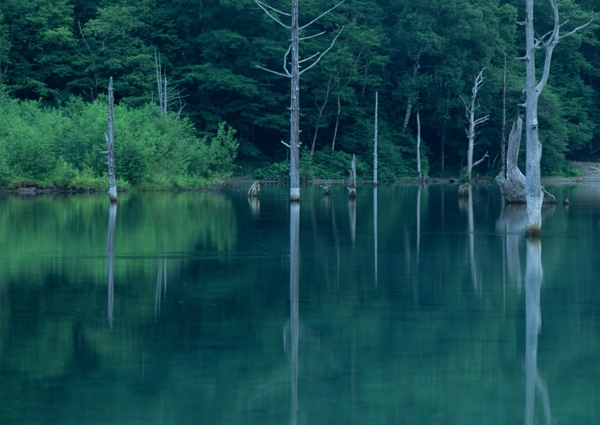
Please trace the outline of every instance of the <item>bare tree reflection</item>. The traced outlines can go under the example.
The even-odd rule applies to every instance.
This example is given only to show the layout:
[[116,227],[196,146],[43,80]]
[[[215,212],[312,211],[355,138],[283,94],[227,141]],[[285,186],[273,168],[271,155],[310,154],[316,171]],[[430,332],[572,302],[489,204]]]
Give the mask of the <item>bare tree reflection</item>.
[[519,244],[525,232],[527,220],[526,211],[526,205],[522,204],[507,204],[503,209],[496,223],[496,228],[504,233],[505,246],[509,280],[515,283],[520,291],[522,284],[522,274],[521,263],[519,253]]
[[545,424],[551,425],[551,415],[549,398],[547,388],[545,384],[538,373],[537,366],[537,356],[538,336],[541,330],[541,319],[540,296],[543,274],[541,255],[541,241],[527,239],[527,258],[525,279],[526,307],[526,343],[525,366],[525,425],[534,425],[535,399],[536,388],[539,393],[544,410]]
[[260,201],[258,197],[256,196],[248,196],[248,202],[253,217],[258,217],[260,214]]
[[468,229],[469,251],[472,281],[475,293],[481,295],[482,286],[480,273],[478,269],[478,263],[475,251],[475,234],[474,225],[473,202],[473,194],[471,190],[466,192],[466,196],[458,196],[459,206],[462,211],[466,210],[468,218]]
[[167,285],[167,268],[166,259],[163,255],[163,258],[158,258],[158,264],[157,279],[155,295],[155,321],[160,314],[161,306],[163,301],[166,297]]
[[377,191],[378,189],[376,184],[373,189],[373,194],[374,216],[374,259],[375,279],[375,283],[376,287],[378,283],[378,220],[377,222],[378,216],[378,204]]
[[298,354],[299,332],[299,302],[298,298],[299,294],[299,221],[300,207],[298,203],[292,203],[290,206],[290,332],[291,336],[290,340],[290,357],[291,365],[290,369],[291,387],[290,422],[293,425],[297,424],[298,400]]
[[469,191],[467,200],[468,206],[468,222],[469,242],[471,273],[472,280],[475,292],[481,297],[482,286],[480,273],[478,269],[478,264],[477,259],[475,253],[475,234],[474,225],[473,202],[473,195],[472,191]]
[[354,247],[355,242],[356,230],[356,199],[354,198],[350,198],[348,202],[349,220],[350,221],[351,235],[352,242]]
[[108,290],[108,312],[109,326],[112,330],[114,302],[114,245],[116,221],[117,209],[117,204],[112,202],[109,206],[108,240],[107,241],[107,268]]

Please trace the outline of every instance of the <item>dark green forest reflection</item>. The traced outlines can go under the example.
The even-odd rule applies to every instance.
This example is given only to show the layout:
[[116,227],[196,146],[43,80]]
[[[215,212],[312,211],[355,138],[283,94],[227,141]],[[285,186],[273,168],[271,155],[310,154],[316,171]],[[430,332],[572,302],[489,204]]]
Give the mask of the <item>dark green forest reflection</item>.
[[289,205],[287,187],[263,185],[259,200],[248,201],[244,187],[229,186],[219,193],[122,194],[117,208],[111,209],[104,195],[22,198],[0,197],[0,378],[0,423],[88,424],[277,423],[520,424],[541,423],[551,417],[552,423],[590,423],[600,414],[596,388],[600,378],[600,294],[595,271],[599,249],[600,191],[590,187],[550,187],[560,198],[569,196],[570,208],[557,207],[544,211],[544,237],[539,245],[525,244],[523,208],[504,207],[495,186],[474,187],[471,199],[458,200],[455,186],[385,186],[360,188],[356,201],[349,202],[344,186],[333,186],[331,197],[322,196],[318,187],[307,187],[300,205]]

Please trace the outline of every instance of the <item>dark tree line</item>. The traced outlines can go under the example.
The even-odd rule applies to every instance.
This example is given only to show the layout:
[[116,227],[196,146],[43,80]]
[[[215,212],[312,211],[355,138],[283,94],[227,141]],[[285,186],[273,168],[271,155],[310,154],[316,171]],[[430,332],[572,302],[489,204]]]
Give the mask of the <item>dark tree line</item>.
[[[486,67],[485,83],[478,92],[479,113],[490,119],[479,127],[473,157],[489,156],[473,173],[501,169],[503,72],[505,52],[508,58],[507,102],[509,122],[525,112],[516,105],[522,103],[526,68],[516,58],[523,55],[524,35],[516,23],[524,18],[523,0],[349,0],[316,22],[302,36],[325,32],[330,36],[309,38],[300,45],[300,60],[328,48],[333,36],[345,27],[334,46],[312,71],[303,75],[300,111],[301,167],[308,171],[318,163],[347,167],[347,154],[357,154],[359,173],[371,170],[375,92],[379,92],[378,136],[379,180],[416,174],[416,112],[421,122],[423,167],[431,173],[456,172],[467,165],[468,144],[463,99],[470,97],[474,75]],[[136,108],[151,102],[158,104],[156,52],[161,55],[161,74],[184,95],[185,109],[178,103],[171,108],[192,121],[200,135],[215,134],[223,120],[236,130],[239,143],[239,157],[257,168],[286,159],[290,153],[280,142],[289,139],[289,82],[259,68],[282,69],[290,32],[275,24],[252,0],[31,0],[4,0],[0,5],[0,82],[13,98],[40,100],[46,105],[59,108],[74,96],[91,102],[105,92],[111,75],[114,79],[116,102]],[[584,31],[564,40],[555,48],[551,77],[539,101],[540,141],[544,147],[542,173],[569,173],[567,159],[600,157],[600,59],[598,43],[600,32],[596,20]],[[576,27],[600,13],[600,4],[591,0],[563,0],[560,15]],[[302,1],[302,26],[335,5],[338,1]],[[547,1],[536,1],[536,15],[541,35],[552,28],[552,12]],[[281,10],[289,10],[289,2],[276,0],[268,4]],[[280,167],[283,176],[290,168]]]

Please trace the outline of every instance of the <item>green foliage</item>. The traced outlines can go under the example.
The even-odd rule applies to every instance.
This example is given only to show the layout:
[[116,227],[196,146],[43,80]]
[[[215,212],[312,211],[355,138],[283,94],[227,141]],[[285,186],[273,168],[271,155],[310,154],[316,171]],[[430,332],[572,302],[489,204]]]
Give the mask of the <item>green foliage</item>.
[[[100,180],[106,182],[106,158],[101,152],[107,149],[105,139],[107,107],[105,97],[88,104],[75,97],[59,110],[42,108],[39,102],[28,101],[22,102],[12,99],[5,93],[0,93],[0,180],[4,185],[14,180],[32,180],[42,184],[50,184],[60,188],[97,188]],[[174,114],[162,115],[153,104],[137,109],[118,104],[115,108],[115,150],[116,174],[122,185],[157,188],[182,187],[206,185],[213,179],[231,176],[238,145],[234,130],[223,122],[208,144],[208,137],[198,138],[194,127],[188,119],[180,119]]]
[[[5,150],[3,159],[13,173],[48,179],[58,157],[76,169],[90,168],[96,177],[104,173],[105,164],[97,152],[104,149],[105,105],[101,98],[110,76],[114,77],[117,105],[130,107],[122,133],[122,151],[129,156],[119,166],[124,178],[142,186],[181,185],[188,179],[224,178],[234,170],[225,158],[236,149],[224,145],[205,152],[224,121],[236,131],[241,160],[282,161],[280,140],[289,134],[289,79],[261,70],[254,64],[280,73],[290,33],[274,23],[254,2],[247,0],[207,1],[167,0],[160,2],[61,0],[5,0],[0,7],[0,85],[17,99],[34,102],[33,109],[49,105],[60,108],[38,121],[51,130],[28,134],[26,119],[19,118],[4,145],[20,140],[12,154]],[[302,75],[300,83],[301,124],[305,144],[319,151],[330,147],[359,155],[370,161],[375,90],[379,92],[380,146],[380,178],[388,179],[415,175],[415,110],[421,111],[423,164],[433,173],[458,172],[465,154],[464,107],[459,96],[469,96],[474,75],[485,66],[485,88],[478,97],[481,115],[490,114],[490,120],[480,130],[475,157],[487,151],[492,158],[498,154],[502,137],[503,55],[508,55],[507,114],[509,123],[519,112],[517,105],[523,102],[524,68],[521,62],[512,60],[523,52],[523,31],[514,23],[523,19],[519,1],[479,0],[403,0],[391,3],[349,0],[308,27],[300,48],[303,69],[307,71],[313,54],[329,48],[332,38],[345,26],[335,44],[317,65]],[[585,158],[600,152],[600,61],[598,57],[598,18],[588,28],[561,40],[554,52],[549,86],[555,98],[540,106],[540,133],[548,156],[542,164],[545,173],[560,173],[566,158]],[[187,96],[182,114],[194,130],[184,130],[163,120],[159,129],[146,105],[157,99],[154,52],[158,50],[171,87]],[[568,0],[560,8],[563,33],[599,15],[599,3]],[[312,0],[300,5],[301,22],[307,24],[330,6]],[[536,30],[543,35],[553,22],[548,4],[541,2],[536,15]],[[320,174],[318,164],[305,164],[305,175]],[[282,167],[274,166],[267,175],[282,175]],[[407,128],[403,129],[406,110],[412,110]],[[140,129],[137,119],[151,126],[151,130]],[[101,100],[83,108],[81,98],[87,101]],[[289,5],[278,3],[273,5],[284,12]],[[186,134],[185,141],[175,141],[176,134]],[[29,147],[23,139],[37,139]],[[40,160],[28,158],[34,150]],[[167,155],[167,168],[159,159]]]

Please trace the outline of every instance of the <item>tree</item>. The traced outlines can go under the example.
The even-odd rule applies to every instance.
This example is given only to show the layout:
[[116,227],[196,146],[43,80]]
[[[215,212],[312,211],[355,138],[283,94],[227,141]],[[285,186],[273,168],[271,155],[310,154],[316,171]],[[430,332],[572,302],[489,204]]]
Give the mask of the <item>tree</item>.
[[466,130],[468,141],[468,150],[467,159],[468,163],[467,168],[467,178],[470,183],[471,179],[472,168],[478,165],[488,157],[488,152],[485,153],[483,157],[474,163],[473,162],[473,152],[475,143],[476,131],[476,127],[489,119],[489,115],[484,116],[479,118],[475,118],[475,113],[478,108],[479,110],[479,105],[476,105],[476,99],[479,90],[483,84],[483,72],[486,68],[482,68],[476,76],[473,85],[470,105],[461,97],[465,106],[465,112],[469,126],[468,130]]
[[[316,65],[325,54],[330,50],[342,30],[336,36],[328,48],[323,52],[317,53],[301,60],[299,56],[299,41],[320,36],[324,32],[300,38],[300,32],[305,29],[343,3],[342,1],[307,24],[300,26],[299,21],[298,0],[292,0],[292,10],[291,14],[281,11],[258,0],[254,1],[273,20],[291,32],[291,43],[284,57],[284,73],[273,71],[267,68],[258,67],[265,70],[291,79],[290,134],[290,145],[283,142],[290,150],[290,201],[300,201],[299,158],[300,151],[299,122],[299,89],[300,75]],[[291,25],[286,25],[270,12],[291,18]],[[314,60],[310,65],[300,71],[300,64]],[[291,62],[287,62],[290,55]]]
[[113,80],[111,76],[108,89],[108,133],[105,133],[105,138],[107,142],[108,148],[106,152],[107,158],[109,181],[109,195],[111,203],[117,203],[117,192],[115,171],[114,150],[114,99]]
[[[548,81],[553,50],[562,38],[566,37],[587,26],[591,21],[560,37],[560,29],[562,25],[559,18],[558,5],[556,0],[549,0],[554,19],[553,29],[540,37],[535,35],[533,23],[533,0],[526,0],[526,14],[525,21],[520,24],[525,26],[526,34],[526,49],[525,56],[521,58],[526,62],[526,101],[524,105],[526,112],[526,185],[525,189],[527,205],[527,224],[526,235],[533,238],[541,236],[541,209],[543,201],[543,194],[540,179],[540,164],[542,152],[542,147],[539,141],[538,106],[538,99]],[[535,55],[537,50],[543,50],[545,55],[542,75],[538,83],[536,78]]]

